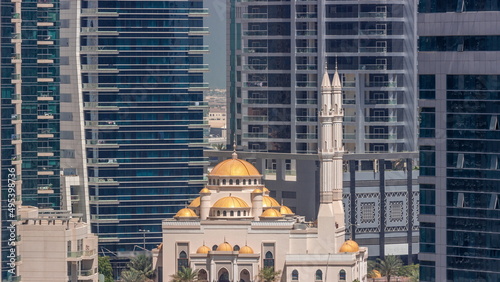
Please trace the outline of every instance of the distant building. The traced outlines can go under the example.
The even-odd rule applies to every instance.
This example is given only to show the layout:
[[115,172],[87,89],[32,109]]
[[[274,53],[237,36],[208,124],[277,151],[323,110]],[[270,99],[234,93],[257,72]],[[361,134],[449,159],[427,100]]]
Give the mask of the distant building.
[[419,52],[418,56],[419,76],[420,136],[419,140],[420,160],[420,253],[420,281],[500,281],[500,170],[499,159],[500,137],[499,125],[500,109],[500,22],[500,5],[495,1],[444,1],[420,0],[419,5],[418,23],[419,43]]
[[196,198],[188,207],[180,210],[173,219],[163,220],[163,243],[159,249],[155,250],[157,267],[164,282],[183,267],[190,267],[199,271],[198,276],[201,281],[242,281],[246,282],[255,281],[260,269],[267,267],[271,267],[282,272],[282,281],[352,281],[356,279],[367,282],[367,249],[350,240],[345,241],[345,227],[342,203],[342,158],[344,151],[342,140],[342,119],[344,112],[342,101],[339,76],[336,71],[332,85],[326,73],[321,94],[324,102],[319,118],[321,123],[320,174],[320,204],[317,223],[307,223],[303,217],[295,215],[290,209],[269,196],[269,191],[264,185],[262,175],[252,164],[238,158],[234,151],[232,158],[221,162],[208,174],[208,185],[200,191],[200,197]]
[[41,210],[35,207],[24,206],[19,209],[20,217],[17,234],[19,239],[17,242],[18,254],[16,262],[22,281],[30,282],[41,282],[45,281],[98,282],[98,240],[95,235],[88,233],[89,225],[81,221],[80,217],[65,211]]

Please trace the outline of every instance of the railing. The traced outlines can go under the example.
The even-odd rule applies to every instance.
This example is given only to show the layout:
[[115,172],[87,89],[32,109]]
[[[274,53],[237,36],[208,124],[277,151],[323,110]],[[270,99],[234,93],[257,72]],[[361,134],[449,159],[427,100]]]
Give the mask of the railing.
[[21,140],[21,134],[12,134],[11,136],[11,140]]
[[343,134],[343,139],[350,140],[354,140],[356,139],[356,135],[355,133],[349,134],[345,133],[347,134]]
[[376,53],[386,53],[387,51],[387,47],[359,47],[359,52]]
[[13,39],[21,39],[21,34],[19,33],[13,33],[11,37]]
[[90,177],[89,180],[89,182],[102,183],[117,183],[117,181],[116,181],[112,178],[104,178],[94,177]]
[[268,104],[268,99],[266,98],[261,99],[263,98],[259,99],[243,99],[243,103],[246,104]]
[[259,82],[255,81],[251,81],[253,82],[245,82],[242,84],[246,87],[267,87],[267,81],[261,81]]
[[117,145],[117,143],[115,142],[112,143],[112,142],[105,140],[87,140],[86,144],[87,143],[89,145]]
[[297,99],[297,104],[306,104],[313,105],[318,103],[317,99]]
[[362,30],[359,30],[359,35],[387,35],[387,30],[383,29],[366,29]]
[[[21,120],[21,115],[19,114],[12,114],[11,116],[11,120]],[[15,100],[19,100],[17,99],[12,99]]]
[[85,124],[87,126],[117,126],[117,123],[114,121],[86,121]]
[[52,134],[53,132],[54,131],[50,128],[45,128],[43,129],[38,129],[37,134]]
[[245,138],[268,138],[268,133],[244,133],[243,136]]
[[251,30],[247,31],[244,31],[243,34],[247,36],[266,36],[268,35],[268,31],[266,30]]
[[317,12],[297,12],[296,14],[296,18],[317,18],[318,15]]
[[38,152],[43,153],[52,153],[54,151],[52,147],[38,147]]
[[12,74],[11,77],[13,80],[20,80],[21,78],[21,74]]
[[268,17],[267,13],[244,13],[243,16],[243,18],[251,19],[254,18],[266,18]]
[[79,274],[79,276],[90,276],[94,274],[94,271],[92,270],[81,270]]
[[243,48],[243,52],[246,53],[266,53],[268,52],[268,48],[266,47],[249,47],[247,48]]
[[91,219],[94,220],[117,220],[118,218],[118,216],[116,215],[91,215]]
[[244,68],[246,70],[267,70],[268,67],[267,64],[253,64],[251,65],[245,65]]
[[12,15],[12,19],[20,19],[20,13],[13,13]]
[[317,34],[317,30],[296,30],[296,35],[299,36],[318,35]]
[[397,100],[395,99],[372,99],[368,100],[365,100],[365,104],[371,105],[380,104],[388,104],[392,105],[397,104]]
[[76,251],[74,252],[67,252],[67,258],[78,258],[82,256],[83,252],[84,251]]
[[317,52],[317,48],[315,47],[297,47],[296,50],[297,53],[315,53]]
[[387,68],[387,64],[361,64],[360,66],[360,70],[386,70]]
[[11,160],[14,161],[20,161],[22,159],[22,155],[20,154],[15,154],[17,155],[12,155]]
[[37,190],[51,190],[53,186],[52,184],[47,184],[49,185],[41,185],[37,187]]
[[353,105],[351,104],[356,104],[356,100],[354,99],[344,99],[343,102],[343,104],[348,104]]
[[360,12],[359,15],[359,17],[379,18],[386,18],[387,16],[387,12]]
[[395,134],[377,133],[373,134],[365,134],[365,139],[397,139],[397,135]]
[[367,85],[369,87],[397,87],[397,82],[392,82],[386,81],[384,82],[368,82]]
[[309,81],[302,82],[298,81],[296,83],[297,88],[298,87],[317,87],[317,82]]
[[243,119],[245,121],[268,121],[268,116],[244,116]]
[[88,159],[88,163],[91,164],[118,164],[118,163],[117,159]]
[[21,54],[17,53],[13,54],[13,55],[12,59],[19,60],[17,59],[21,59]]
[[38,97],[51,97],[53,96],[53,92],[51,91],[40,91],[37,93]]
[[365,122],[397,122],[397,117],[383,116],[374,116],[370,117],[365,117]]
[[296,121],[299,122],[317,122],[318,118],[315,116],[298,116],[297,118],[296,116]]
[[297,70],[317,70],[317,65],[309,64],[297,64],[296,67]]
[[344,122],[355,122],[356,120],[356,116],[344,116],[343,119]]
[[297,139],[317,139],[318,137],[316,133],[297,133]]

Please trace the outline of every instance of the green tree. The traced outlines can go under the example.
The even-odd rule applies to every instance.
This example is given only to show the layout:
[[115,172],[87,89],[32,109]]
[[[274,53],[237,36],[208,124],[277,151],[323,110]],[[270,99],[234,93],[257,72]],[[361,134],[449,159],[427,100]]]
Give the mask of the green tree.
[[198,272],[197,270],[193,271],[191,268],[183,267],[175,274],[170,277],[172,278],[171,282],[194,282],[198,281]]
[[419,280],[419,264],[410,264],[412,265],[407,265],[402,267],[399,273],[400,276],[402,276],[410,278],[410,281],[413,282],[418,282]]
[[274,282],[279,280],[280,278],[281,271],[274,271],[274,268],[272,267],[265,267],[259,270],[258,277],[260,282]]
[[394,256],[390,255],[385,257],[384,260],[377,258],[376,262],[375,267],[379,272],[380,270],[381,275],[387,277],[387,282],[390,282],[391,276],[398,275],[403,265],[403,263],[399,257]]
[[128,282],[140,282],[151,281],[151,280],[146,278],[143,274],[137,271],[133,270],[125,270],[121,272],[121,280],[119,281]]
[[98,265],[99,273],[104,275],[105,279],[104,282],[113,282],[113,272],[112,267],[110,262],[110,258],[107,256],[101,256],[99,257],[98,258]]
[[134,272],[138,272],[136,273],[142,274],[142,276],[148,279],[150,279],[154,278],[154,274],[155,274],[152,263],[152,258],[153,257],[142,254],[142,255],[137,256],[130,261],[127,265],[129,271]]

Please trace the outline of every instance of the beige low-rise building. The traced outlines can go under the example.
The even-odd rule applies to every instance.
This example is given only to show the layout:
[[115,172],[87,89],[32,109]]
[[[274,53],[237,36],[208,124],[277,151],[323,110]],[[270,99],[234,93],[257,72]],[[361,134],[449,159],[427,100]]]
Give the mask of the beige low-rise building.
[[16,244],[18,257],[18,271],[23,282],[41,282],[45,281],[50,282],[66,281],[77,282],[98,282],[98,257],[97,250],[98,238],[93,234],[89,233],[89,225],[81,221],[81,217],[66,211],[44,210],[29,206],[21,206],[19,210],[20,219],[17,226],[17,233],[19,237]]
[[[321,147],[319,151],[321,171],[320,176],[320,206],[316,222],[306,222],[303,217],[296,215],[288,208],[269,196],[269,190],[265,187],[261,173],[249,162],[239,159],[235,151],[232,158],[221,162],[209,173],[207,186],[200,191],[200,196],[192,201],[189,206],[180,210],[172,219],[163,220],[163,244],[157,249],[153,251],[160,281],[169,281],[171,276],[184,267],[189,267],[198,271],[198,276],[201,281],[216,281],[223,282],[236,281],[245,282],[256,281],[259,273],[266,266],[282,272],[281,281],[367,281],[367,248],[359,247],[355,241],[344,239],[345,233],[344,213],[342,203],[342,120],[343,112],[339,77],[336,71],[332,85],[326,73],[323,81],[322,94],[323,107],[319,117],[321,122]],[[303,189],[314,189],[312,186]]]

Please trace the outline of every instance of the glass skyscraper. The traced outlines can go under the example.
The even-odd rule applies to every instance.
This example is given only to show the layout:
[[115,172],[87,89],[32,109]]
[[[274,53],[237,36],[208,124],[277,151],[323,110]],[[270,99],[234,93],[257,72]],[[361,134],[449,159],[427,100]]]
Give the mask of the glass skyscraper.
[[21,204],[82,214],[83,220],[92,223],[92,231],[99,236],[101,248],[109,255],[136,249],[154,247],[161,242],[161,220],[171,216],[202,189],[205,163],[203,153],[205,124],[203,118],[206,106],[203,102],[203,91],[208,87],[203,81],[203,73],[209,69],[203,62],[203,54],[208,52],[208,47],[203,45],[203,36],[209,32],[203,25],[203,17],[208,14],[201,1],[145,1],[1,0],[1,101],[2,265],[2,278],[11,277],[6,258],[10,253],[8,242],[10,234],[6,227],[17,218],[16,208]]
[[81,2],[80,33],[80,50],[82,94],[84,106],[85,134],[92,231],[99,235],[100,246],[111,252],[131,251],[138,247],[154,247],[161,242],[161,220],[171,216],[202,188],[205,160],[203,156],[204,136],[204,115],[203,92],[208,87],[203,81],[203,73],[208,68],[203,63],[203,54],[208,50],[203,44],[203,36],[209,32],[203,25],[203,17],[209,14],[203,7],[203,1],[133,1],[85,0]]
[[500,281],[500,211],[499,200],[500,191],[498,153],[500,142],[498,119],[500,115],[500,72],[498,68],[500,52],[500,34],[497,20],[500,15],[500,5],[495,1],[442,1],[422,0],[419,4],[418,26],[419,40],[419,85],[420,131],[419,145],[420,153],[420,203],[421,207],[420,252],[420,281]]

